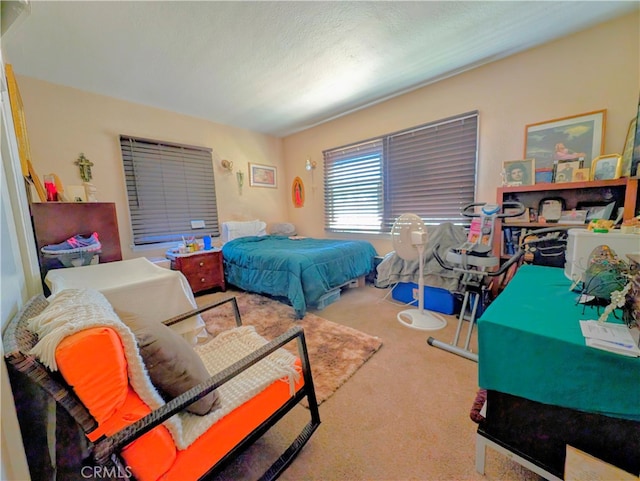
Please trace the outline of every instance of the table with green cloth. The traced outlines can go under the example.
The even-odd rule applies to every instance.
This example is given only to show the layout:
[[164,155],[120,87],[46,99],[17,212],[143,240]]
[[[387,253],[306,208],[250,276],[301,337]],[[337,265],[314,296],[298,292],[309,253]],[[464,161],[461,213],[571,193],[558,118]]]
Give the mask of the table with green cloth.
[[[579,320],[597,320],[601,309],[577,304],[578,293],[570,291],[571,283],[564,275],[563,269],[523,264],[497,299],[490,304],[478,321],[479,365],[479,384],[482,388],[510,394],[543,403],[630,420],[640,420],[640,358],[621,355],[586,346]],[[609,322],[621,322],[610,316]]]

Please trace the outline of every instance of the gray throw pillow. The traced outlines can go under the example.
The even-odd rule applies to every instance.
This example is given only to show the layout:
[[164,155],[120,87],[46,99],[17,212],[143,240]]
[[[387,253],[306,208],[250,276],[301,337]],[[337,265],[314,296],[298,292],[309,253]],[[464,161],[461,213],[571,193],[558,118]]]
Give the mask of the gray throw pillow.
[[[146,321],[133,314],[118,312],[122,322],[128,326],[135,335],[140,352],[152,382],[164,399],[168,401],[207,380],[210,376],[201,359],[186,340],[170,328],[159,322]],[[186,408],[191,413],[201,415],[209,413],[216,403],[218,397],[217,392],[213,391]]]

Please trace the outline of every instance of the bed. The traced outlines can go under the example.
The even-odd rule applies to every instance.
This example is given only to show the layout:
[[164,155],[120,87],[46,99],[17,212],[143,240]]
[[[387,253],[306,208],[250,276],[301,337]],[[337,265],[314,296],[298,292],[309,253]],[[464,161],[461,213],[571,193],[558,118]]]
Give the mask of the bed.
[[323,296],[355,279],[371,272],[376,252],[372,244],[366,241],[336,240],[274,235],[238,237],[225,243],[222,248],[226,279],[228,283],[247,291],[287,299],[300,319],[304,316],[308,307],[315,307]]

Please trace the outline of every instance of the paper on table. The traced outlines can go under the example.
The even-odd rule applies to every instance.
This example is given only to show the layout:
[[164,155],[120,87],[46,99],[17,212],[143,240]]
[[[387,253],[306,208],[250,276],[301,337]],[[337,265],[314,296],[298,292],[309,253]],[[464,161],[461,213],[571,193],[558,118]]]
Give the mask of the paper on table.
[[589,321],[581,320],[580,325],[587,346],[601,349],[633,357],[640,357],[640,351],[629,329],[626,325],[622,324],[600,323],[596,321]]

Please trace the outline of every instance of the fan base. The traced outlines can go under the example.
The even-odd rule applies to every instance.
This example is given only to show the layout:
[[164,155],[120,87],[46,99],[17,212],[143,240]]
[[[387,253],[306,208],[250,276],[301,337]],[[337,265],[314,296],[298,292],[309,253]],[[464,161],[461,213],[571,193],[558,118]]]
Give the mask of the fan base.
[[420,330],[438,330],[446,327],[447,321],[441,316],[427,311],[416,309],[408,309],[410,310],[405,310],[398,313],[397,318],[399,322],[407,327]]

